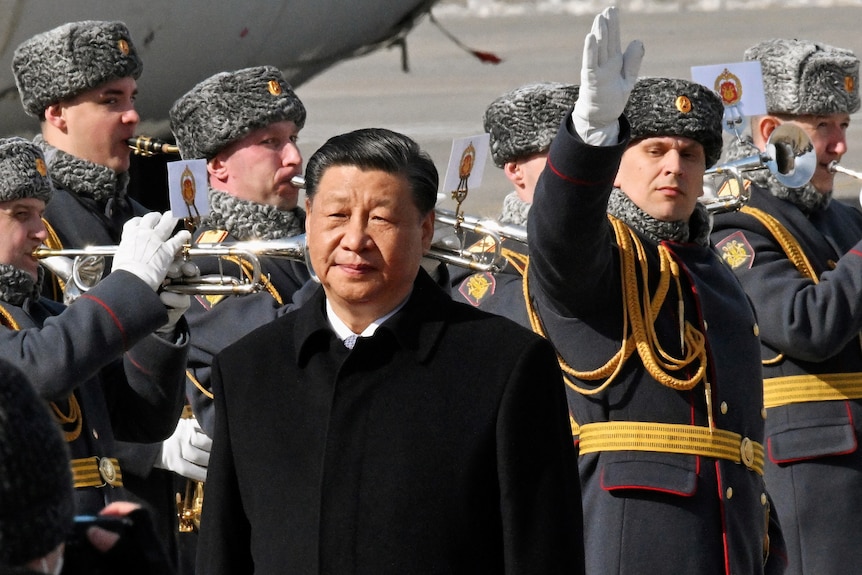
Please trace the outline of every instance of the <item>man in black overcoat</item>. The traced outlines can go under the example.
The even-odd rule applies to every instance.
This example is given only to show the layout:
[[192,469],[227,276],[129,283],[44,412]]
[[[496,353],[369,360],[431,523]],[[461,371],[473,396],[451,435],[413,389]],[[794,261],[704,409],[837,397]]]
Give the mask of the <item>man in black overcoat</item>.
[[302,307],[251,333],[216,356],[213,366],[216,422],[197,566],[200,574],[275,573],[583,573],[580,494],[560,372],[549,343],[512,322],[452,301],[419,266],[433,234],[438,175],[430,158],[409,138],[385,129],[365,129],[332,138],[308,161],[306,232],[311,261],[322,285]]

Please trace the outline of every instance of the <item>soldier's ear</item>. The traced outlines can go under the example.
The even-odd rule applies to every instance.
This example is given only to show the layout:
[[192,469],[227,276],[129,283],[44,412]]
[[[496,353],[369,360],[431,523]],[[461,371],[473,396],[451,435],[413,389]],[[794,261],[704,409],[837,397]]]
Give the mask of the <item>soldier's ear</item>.
[[756,138],[754,143],[760,147],[768,141],[773,131],[782,123],[780,119],[774,116],[766,115],[761,117],[755,122]]
[[44,111],[44,121],[53,128],[66,133],[67,124],[65,114],[65,106],[61,103],[55,103],[46,107]]

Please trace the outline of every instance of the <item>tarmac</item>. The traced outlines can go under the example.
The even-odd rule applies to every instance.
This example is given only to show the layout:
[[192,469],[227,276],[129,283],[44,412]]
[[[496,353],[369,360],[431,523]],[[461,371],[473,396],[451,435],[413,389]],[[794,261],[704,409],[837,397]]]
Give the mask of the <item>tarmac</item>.
[[[482,116],[487,105],[497,96],[528,82],[547,81],[578,83],[584,36],[589,31],[594,15],[528,10],[518,15],[486,17],[457,14],[442,9],[436,19],[442,27],[471,49],[494,53],[503,60],[498,65],[483,63],[452,41],[426,16],[406,38],[406,54],[398,47],[385,48],[338,64],[296,88],[308,111],[307,125],[300,134],[300,146],[306,159],[330,136],[362,127],[386,127],[412,136],[434,158],[443,179],[454,139],[483,133]],[[746,48],[766,38],[785,37],[814,40],[853,50],[862,56],[861,8],[857,6],[739,8],[726,10],[682,10],[677,2],[668,2],[669,10],[659,12],[621,11],[623,43],[637,38],[644,42],[646,51],[640,75],[690,78],[690,66],[740,62]],[[509,183],[488,157],[481,186],[470,191],[463,207],[468,214],[485,217],[497,217],[503,196],[511,190]],[[848,134],[848,151],[841,163],[849,168],[862,171],[862,112],[853,115]],[[836,176],[836,198],[859,205],[860,180],[845,175]],[[450,209],[454,204],[448,200],[442,205]],[[405,58],[409,72],[401,69]]]

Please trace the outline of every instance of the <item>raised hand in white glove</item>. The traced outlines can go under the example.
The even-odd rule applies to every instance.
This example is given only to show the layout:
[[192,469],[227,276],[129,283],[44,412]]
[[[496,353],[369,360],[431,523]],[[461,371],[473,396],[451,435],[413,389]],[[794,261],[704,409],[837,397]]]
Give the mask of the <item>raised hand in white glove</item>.
[[168,314],[168,322],[164,325],[156,330],[157,333],[169,336],[173,336],[175,332],[175,327],[177,323],[190,306],[190,295],[179,294],[167,291],[163,291],[159,293],[160,299],[165,306]]
[[155,467],[172,471],[189,479],[200,481],[206,481],[207,468],[209,461],[212,441],[202,430],[195,418],[180,418],[173,434],[163,442],[161,452],[155,463]]
[[183,244],[190,241],[190,232],[183,230],[170,237],[177,221],[169,211],[162,214],[151,212],[141,217],[135,217],[125,223],[119,245],[113,259],[112,271],[125,270],[137,276],[154,290],[158,290],[165,278],[168,268]]
[[619,17],[617,7],[608,7],[595,18],[590,32],[585,39],[580,81],[579,95],[572,114],[575,129],[586,143],[593,145],[616,143],[619,128],[618,119],[622,114],[637,78],[645,48],[640,40],[633,40],[623,54],[621,50]]

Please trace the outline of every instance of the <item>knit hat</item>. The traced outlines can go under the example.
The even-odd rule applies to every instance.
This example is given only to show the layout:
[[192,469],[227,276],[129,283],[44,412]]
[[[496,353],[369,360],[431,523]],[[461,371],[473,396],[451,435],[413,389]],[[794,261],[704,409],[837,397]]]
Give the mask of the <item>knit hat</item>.
[[68,449],[57,425],[43,400],[39,398],[31,384],[19,370],[0,360],[0,565],[19,566],[46,555],[64,541],[71,528],[75,510],[73,487]]
[[722,122],[724,107],[719,97],[712,91],[700,84],[681,79],[663,78],[640,78],[634,86],[624,111],[625,116],[630,124],[632,140],[663,136],[680,136],[690,138],[700,143],[704,149],[707,169],[715,164],[719,158],[722,150]]
[[768,112],[772,114],[815,115],[828,115],[838,113],[852,114],[860,109],[858,85],[859,77],[859,60],[851,51],[819,43],[802,40],[771,39],[760,43],[746,50],[744,59],[760,61]]
[[571,111],[578,96],[578,86],[573,84],[552,83],[548,82],[524,85],[495,99],[487,108],[484,115],[484,130],[490,134],[490,151],[495,164],[499,167],[503,167],[505,163],[532,154],[546,151],[557,132],[564,117]]
[[26,112],[35,117],[40,117],[48,106],[119,78],[130,77],[137,79],[141,74],[143,65],[132,42],[127,26],[121,22],[83,21],[68,23],[35,36],[19,45],[13,56],[12,67],[21,100]]
[[53,185],[47,171],[46,165],[42,150],[34,143],[19,137],[0,138],[0,202],[24,198],[34,198],[42,200],[46,203],[51,199],[53,192]]
[[281,72],[273,66],[258,66],[231,72],[222,72],[203,80],[176,101],[170,111],[170,125],[183,159],[210,159],[227,146],[254,130],[281,121],[293,121],[299,129],[304,126],[306,115],[305,107],[293,91]]

